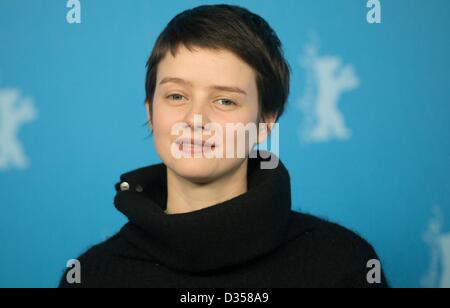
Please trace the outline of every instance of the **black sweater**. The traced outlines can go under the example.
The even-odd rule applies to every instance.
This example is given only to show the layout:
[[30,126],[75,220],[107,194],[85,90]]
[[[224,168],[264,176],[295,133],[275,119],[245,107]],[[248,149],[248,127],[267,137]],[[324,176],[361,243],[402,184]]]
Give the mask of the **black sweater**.
[[166,167],[162,163],[135,170],[121,175],[121,182],[115,185],[117,192],[114,202],[116,208],[128,217],[129,221],[116,235],[102,243],[93,247],[78,258],[81,265],[81,284],[68,284],[65,273],[61,280],[61,287],[267,287],[387,287],[383,272],[380,284],[369,284],[366,277],[370,269],[366,266],[369,260],[378,258],[371,245],[354,233],[336,224],[291,210],[291,198],[289,174],[281,162],[276,169],[259,169],[262,158],[249,159],[248,170],[248,189],[246,193],[224,202],[207,208],[184,214],[166,214],[167,186]]

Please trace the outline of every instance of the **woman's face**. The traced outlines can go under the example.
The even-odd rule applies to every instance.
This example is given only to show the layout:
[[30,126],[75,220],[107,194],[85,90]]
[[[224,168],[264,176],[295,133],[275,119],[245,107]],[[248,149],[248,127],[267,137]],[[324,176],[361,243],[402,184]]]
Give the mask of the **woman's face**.
[[[226,123],[246,125],[250,123],[257,123],[259,106],[255,72],[251,67],[231,52],[224,50],[215,50],[200,48],[196,48],[190,51],[182,45],[178,48],[175,58],[169,51],[158,65],[156,85],[152,110],[153,114],[150,126],[153,130],[155,146],[157,153],[166,166],[177,175],[197,183],[208,183],[238,168],[245,160],[252,146],[245,145],[245,157],[234,155],[227,157],[227,136],[232,137],[235,149],[238,141],[242,144],[236,137],[236,131],[227,134]],[[192,151],[199,149],[185,144],[179,144],[181,133],[173,134],[173,127],[180,127],[180,123],[185,123],[186,130],[190,132],[192,139],[212,140],[212,136],[217,138],[213,150],[217,153],[223,153],[222,158],[209,158],[201,153],[194,155]],[[215,134],[210,135],[204,125],[212,124],[222,129],[222,136]],[[174,156],[172,146],[185,154],[193,154],[188,157],[180,157]],[[201,116],[201,123],[194,121],[194,116]],[[149,104],[146,104],[148,113],[150,121]]]

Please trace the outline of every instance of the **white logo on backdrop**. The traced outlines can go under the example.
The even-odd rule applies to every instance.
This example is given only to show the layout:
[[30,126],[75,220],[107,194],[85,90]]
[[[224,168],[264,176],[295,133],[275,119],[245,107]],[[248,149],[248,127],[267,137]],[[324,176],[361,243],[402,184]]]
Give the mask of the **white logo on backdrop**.
[[359,80],[352,65],[347,64],[343,64],[341,58],[334,56],[322,56],[318,55],[317,48],[314,43],[306,48],[300,62],[306,73],[306,86],[304,90],[304,95],[299,102],[299,107],[304,115],[303,125],[300,129],[300,135],[302,140],[306,142],[324,142],[333,139],[349,139],[351,136],[351,130],[346,126],[344,116],[338,108],[343,93],[356,89],[359,85]]
[[30,163],[24,152],[22,145],[18,138],[19,128],[24,124],[32,121],[37,118],[37,112],[35,107],[31,98],[27,97],[22,97],[19,90],[15,89],[0,89],[0,171],[14,168],[23,169],[27,168]]
[[442,233],[443,217],[442,210],[438,207],[433,208],[433,216],[429,222],[427,231],[423,235],[423,239],[429,247],[430,251],[430,260],[427,272],[422,278],[421,283],[423,287],[433,288],[437,287],[444,288],[450,288],[450,233]]

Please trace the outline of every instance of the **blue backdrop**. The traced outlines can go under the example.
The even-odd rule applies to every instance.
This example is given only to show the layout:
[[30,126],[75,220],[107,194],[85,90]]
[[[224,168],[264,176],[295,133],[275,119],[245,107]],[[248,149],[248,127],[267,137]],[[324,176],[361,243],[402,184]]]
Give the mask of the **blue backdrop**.
[[[286,112],[280,120],[280,157],[290,170],[294,208],[338,222],[358,232],[372,243],[380,255],[390,283],[395,287],[450,286],[450,129],[449,54],[450,2],[446,0],[413,0],[381,1],[381,23],[368,23],[366,0],[278,0],[223,1],[242,5],[264,17],[274,28],[284,44],[286,56],[293,70],[292,89]],[[145,63],[158,34],[174,15],[187,8],[216,1],[81,0],[81,23],[68,23],[66,0],[0,0],[0,287],[56,287],[68,259],[76,257],[90,246],[114,234],[126,220],[113,208],[114,186],[122,172],[159,161],[145,123],[144,94]]]

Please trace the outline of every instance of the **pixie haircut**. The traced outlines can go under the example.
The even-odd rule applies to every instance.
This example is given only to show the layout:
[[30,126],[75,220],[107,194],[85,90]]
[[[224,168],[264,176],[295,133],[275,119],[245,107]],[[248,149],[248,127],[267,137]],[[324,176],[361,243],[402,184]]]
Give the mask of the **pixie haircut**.
[[147,68],[145,86],[147,102],[151,111],[156,86],[157,68],[159,63],[169,51],[175,56],[178,48],[182,45],[191,51],[197,47],[218,50],[223,49],[232,52],[253,68],[255,72],[259,106],[258,121],[262,120],[265,115],[276,114],[276,121],[282,114],[289,94],[290,78],[290,68],[284,57],[281,41],[274,31],[264,19],[244,8],[239,6],[219,4],[221,5],[203,5],[182,12],[174,17],[167,25],[157,39],[147,63]]

